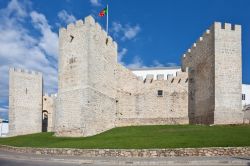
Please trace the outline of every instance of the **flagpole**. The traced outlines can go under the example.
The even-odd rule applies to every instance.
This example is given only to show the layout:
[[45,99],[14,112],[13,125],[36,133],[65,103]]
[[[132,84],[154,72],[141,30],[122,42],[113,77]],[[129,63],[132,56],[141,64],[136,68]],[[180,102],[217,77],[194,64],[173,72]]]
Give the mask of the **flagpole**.
[[107,5],[107,17],[106,28],[107,36],[108,34],[108,24],[109,18],[108,20],[109,14],[108,3]]

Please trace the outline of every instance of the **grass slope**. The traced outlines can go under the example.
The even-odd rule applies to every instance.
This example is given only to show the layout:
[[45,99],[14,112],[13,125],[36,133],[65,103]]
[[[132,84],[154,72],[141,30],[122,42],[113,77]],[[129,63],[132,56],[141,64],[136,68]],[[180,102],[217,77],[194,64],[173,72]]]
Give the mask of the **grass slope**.
[[0,138],[0,144],[7,145],[22,147],[38,147],[61,148],[108,148],[124,148],[122,149],[132,148],[136,149],[141,148],[168,148],[191,147],[225,147],[250,146],[250,125],[228,126],[211,126],[189,125],[163,125],[161,126],[148,126],[126,127],[116,128],[95,136],[83,138],[63,138],[54,137],[52,133],[41,133],[22,136],[13,137],[9,138]]

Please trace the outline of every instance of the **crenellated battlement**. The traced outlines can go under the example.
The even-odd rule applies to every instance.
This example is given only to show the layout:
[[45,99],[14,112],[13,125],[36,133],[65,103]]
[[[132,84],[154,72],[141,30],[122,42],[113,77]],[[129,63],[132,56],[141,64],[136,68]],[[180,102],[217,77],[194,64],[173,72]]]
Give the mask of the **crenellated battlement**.
[[145,79],[144,82],[145,83],[152,83],[154,79],[154,75],[152,74],[147,74]]
[[200,47],[202,46],[200,45],[204,45],[202,47],[204,47],[208,41],[209,40],[213,39],[214,40],[216,33],[215,35],[215,31],[220,31],[218,32],[224,31],[228,33],[237,33],[241,32],[241,25],[236,25],[228,23],[214,22],[214,24],[202,34],[202,36],[197,39],[187,51],[183,54],[181,60],[182,60],[182,64],[184,64],[188,66],[190,66],[190,63],[193,63],[194,60],[192,56],[198,56],[198,57],[195,57],[197,61],[198,58],[199,60],[199,55],[193,52],[197,49],[205,49]]
[[185,68],[187,69],[183,72],[184,71],[180,71],[176,72],[176,76],[168,75],[167,78],[167,82],[172,83],[178,83],[176,84],[181,83],[188,83],[188,68]]
[[208,29],[204,32],[202,36],[198,38],[196,42],[192,44],[191,48],[190,48],[186,51],[187,52],[183,54],[182,59],[187,59],[191,60],[190,58],[192,57],[190,53],[192,53],[192,51],[202,43],[211,35],[214,30],[223,30],[233,32],[240,32],[241,30],[241,25],[226,23],[217,22],[213,22],[215,23]]
[[199,37],[197,41],[192,44],[191,48],[189,48],[183,56],[183,58],[187,58],[185,57],[191,58],[192,57],[191,54],[194,49],[200,45],[200,43],[204,41],[205,39],[206,41],[207,35],[208,37],[211,33],[211,30],[209,29],[207,29],[203,34],[201,37]]
[[214,29],[220,30],[233,31],[238,32],[236,31],[241,31],[241,25],[227,23],[215,22],[214,21],[213,27],[214,25]]
[[145,79],[143,81],[143,77],[137,77],[137,80],[141,81],[145,84],[149,84],[160,81],[163,81],[171,83],[187,83],[188,81],[188,68],[186,68],[184,72],[182,71],[180,71],[176,72],[176,76],[170,75],[167,76],[167,79],[164,79],[164,74],[160,74],[156,75],[156,80],[154,80],[154,75],[152,74],[147,74]]
[[187,67],[189,67],[191,62],[192,64],[194,60],[195,53],[194,53],[195,51],[200,49],[201,45],[205,45],[203,44],[205,43],[212,37],[212,33],[214,30],[213,31],[213,26],[212,26],[204,32],[201,37],[198,38],[192,45],[182,56],[181,61],[182,59],[182,68],[183,72],[185,69],[183,69],[183,63],[184,65],[185,63],[184,68]]
[[157,76],[157,80],[164,80],[164,74],[158,74]]
[[[112,46],[117,49],[117,44],[113,39],[111,36],[107,35],[107,33],[101,26],[98,22],[95,22],[94,18],[92,16],[88,16],[84,18],[84,22],[83,20],[78,20],[74,23],[72,23],[68,24],[66,28],[60,28],[59,32],[59,36],[69,35],[73,34],[76,30],[87,28],[94,28],[96,33],[98,33],[99,37],[98,37],[101,41],[103,39],[105,44]],[[95,38],[97,39],[97,37]]]
[[[87,26],[95,26],[93,25],[97,24],[92,16],[87,16],[89,17],[85,17],[84,21],[82,20],[78,20],[74,23],[72,23],[68,24],[66,28],[63,28],[65,27],[59,29],[59,34],[63,34],[68,32],[72,32],[71,31],[76,29],[77,28]],[[107,37],[107,34],[105,31],[106,35]],[[99,26],[97,25],[96,25],[97,27]]]
[[24,69],[18,68],[10,68],[9,70],[14,72],[26,74],[33,75],[42,75],[42,73],[40,72],[35,71],[31,70]]

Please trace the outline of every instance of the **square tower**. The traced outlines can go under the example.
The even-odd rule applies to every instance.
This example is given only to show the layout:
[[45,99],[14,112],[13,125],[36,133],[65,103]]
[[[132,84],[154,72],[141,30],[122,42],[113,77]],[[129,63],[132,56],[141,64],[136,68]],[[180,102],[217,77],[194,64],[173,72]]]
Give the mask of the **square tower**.
[[214,57],[215,85],[214,91],[215,97],[215,101],[214,124],[235,124],[243,122],[242,103],[242,97],[241,99],[242,91],[242,53],[241,30],[241,25],[232,25],[227,23],[223,24],[216,22],[214,25],[214,47],[215,57]]
[[116,104],[115,100],[116,94],[116,86],[115,73],[117,61],[117,44],[112,40],[95,20],[90,16],[87,16],[84,21],[80,20],[75,23],[77,24],[68,24],[67,29],[61,28],[59,34],[59,80],[55,127],[57,136],[91,136],[114,127]]
[[9,135],[12,136],[29,134],[41,132],[42,130],[42,94],[43,88],[42,90],[43,83],[42,74],[35,72],[30,72],[25,70],[10,68],[9,73]]
[[242,59],[241,27],[240,25],[222,24],[216,21],[193,45],[184,55],[182,59],[182,70],[189,66],[189,115],[190,123],[215,124],[235,124],[242,123],[243,120],[241,96],[242,74]]

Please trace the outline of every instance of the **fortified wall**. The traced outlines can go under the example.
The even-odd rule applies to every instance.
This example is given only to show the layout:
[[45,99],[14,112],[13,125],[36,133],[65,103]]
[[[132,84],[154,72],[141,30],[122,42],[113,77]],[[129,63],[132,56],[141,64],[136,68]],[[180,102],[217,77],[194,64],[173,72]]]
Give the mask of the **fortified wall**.
[[42,74],[37,72],[25,70],[10,68],[9,73],[9,135],[11,136],[28,134],[41,132],[42,124],[41,112],[42,108],[42,93],[43,83]]
[[190,81],[189,88],[189,111],[190,123],[217,124],[233,124],[242,123],[241,98],[242,73],[241,68],[242,64],[241,47],[241,25],[222,24],[216,21],[193,45],[183,56],[182,61],[182,70],[189,66],[189,72],[188,76]]
[[[138,78],[129,70],[117,63],[117,44],[113,41],[91,16],[85,18],[84,22],[80,20],[73,24],[68,24],[67,29],[61,28],[59,35],[59,46],[60,50],[59,67],[59,89],[58,93],[55,128],[57,136],[89,136],[97,134],[117,126],[139,125],[162,124],[188,124],[188,80],[186,72],[179,72],[176,78],[169,77],[166,81],[159,75],[158,80],[154,81],[150,75],[145,81]],[[157,95],[158,91],[161,91],[162,95]]]
[[59,63],[58,68],[59,72],[58,91],[58,96],[42,96],[42,77],[41,73],[10,69],[10,91],[9,104],[10,136],[34,133],[44,131],[55,131],[55,136],[65,136],[74,137],[95,135],[115,127],[137,125],[190,124],[237,124],[243,122],[243,114],[241,110],[241,84],[242,78],[241,63],[241,26],[236,25],[216,23],[205,32],[182,57],[182,71],[177,72],[176,76],[169,75],[166,80],[160,73],[155,81],[153,75],[147,75],[145,79],[136,76],[128,69],[117,62],[117,44],[113,40],[92,17],[88,15],[84,21],[80,20],[73,24],[69,24],[66,29],[61,27],[59,34]]
[[167,80],[164,80],[164,75],[157,75],[157,80],[154,80],[154,75],[147,75],[146,79],[142,81],[142,78],[136,76],[129,70],[122,66],[123,65],[118,64],[117,73],[117,99],[116,126],[144,125],[171,124],[189,124],[188,115],[188,76],[187,72],[177,72],[177,77],[168,76]]

